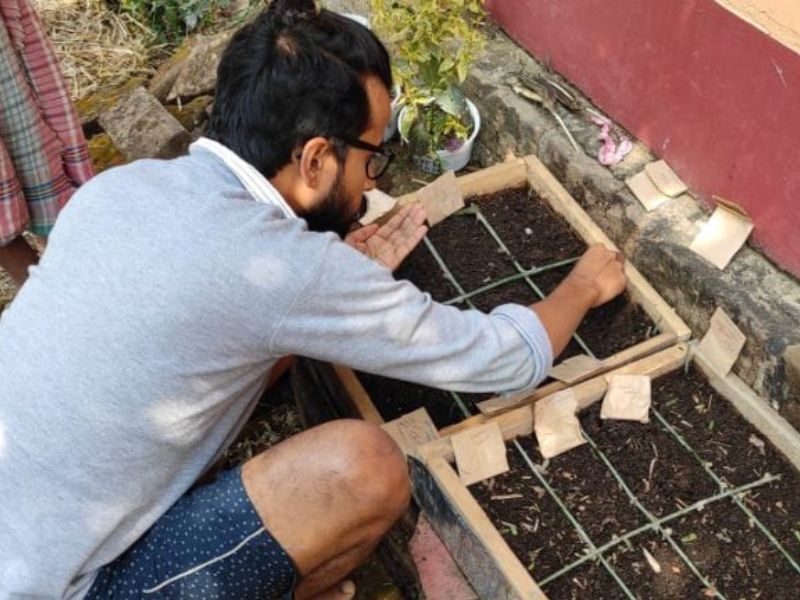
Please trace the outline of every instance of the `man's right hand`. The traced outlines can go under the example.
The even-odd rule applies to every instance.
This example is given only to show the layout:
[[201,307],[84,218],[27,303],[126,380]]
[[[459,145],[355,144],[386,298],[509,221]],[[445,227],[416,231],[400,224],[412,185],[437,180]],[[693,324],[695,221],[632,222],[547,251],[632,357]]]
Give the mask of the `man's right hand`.
[[624,260],[619,252],[607,249],[603,244],[593,244],[584,254],[567,277],[565,283],[579,285],[593,291],[595,296],[591,306],[593,308],[606,303],[621,293],[626,288],[626,277],[624,273]]
[[626,286],[623,260],[619,253],[608,249],[600,243],[589,248],[570,273],[547,298],[531,306],[538,315],[548,334],[552,347],[554,356],[558,356],[567,344],[588,310],[609,301],[622,292]]

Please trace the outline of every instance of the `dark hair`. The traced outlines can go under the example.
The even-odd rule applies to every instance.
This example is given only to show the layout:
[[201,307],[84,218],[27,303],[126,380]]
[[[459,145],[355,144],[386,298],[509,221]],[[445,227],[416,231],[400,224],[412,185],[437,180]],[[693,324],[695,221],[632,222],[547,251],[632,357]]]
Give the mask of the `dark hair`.
[[347,147],[340,139],[357,139],[369,124],[369,103],[362,79],[367,74],[376,75],[390,90],[392,84],[389,58],[386,49],[370,30],[349,18],[327,10],[318,10],[313,0],[273,0],[269,7],[254,21],[237,32],[224,52],[218,70],[216,96],[206,135],[228,147],[267,177],[272,177],[291,160],[291,152],[313,137],[320,136],[331,138],[340,161],[344,159]]

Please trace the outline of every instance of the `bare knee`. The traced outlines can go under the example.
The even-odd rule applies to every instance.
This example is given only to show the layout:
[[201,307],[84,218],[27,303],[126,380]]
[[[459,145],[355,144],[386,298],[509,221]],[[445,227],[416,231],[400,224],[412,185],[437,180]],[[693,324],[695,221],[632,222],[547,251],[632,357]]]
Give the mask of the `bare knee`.
[[308,486],[313,488],[314,492],[303,496],[328,496],[331,503],[348,506],[361,523],[373,522],[388,527],[406,511],[410,497],[410,486],[406,457],[388,434],[379,427],[361,420],[342,419],[315,427],[293,437],[245,465],[245,474],[251,485],[259,487],[273,499],[284,490],[296,492]]
[[294,560],[303,575],[334,557],[348,553],[351,558],[369,550],[407,509],[410,495],[408,471],[405,457],[390,437],[378,427],[362,421],[342,420],[325,424],[301,433],[248,461],[243,467],[243,478],[246,491],[267,528]]
[[407,463],[405,456],[390,436],[377,426],[358,420],[340,420],[325,425],[324,436],[329,436],[335,451],[329,458],[332,463],[328,466],[335,471],[340,479],[342,488],[346,489],[364,515],[371,515],[372,519],[390,524],[399,518],[407,509],[410,497],[410,488]]

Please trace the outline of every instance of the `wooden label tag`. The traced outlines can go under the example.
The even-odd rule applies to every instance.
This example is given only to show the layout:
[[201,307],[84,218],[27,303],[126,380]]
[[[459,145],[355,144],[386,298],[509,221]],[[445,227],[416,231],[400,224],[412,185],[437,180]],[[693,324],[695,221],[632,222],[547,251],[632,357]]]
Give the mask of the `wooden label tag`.
[[397,203],[395,198],[377,189],[373,189],[364,193],[364,195],[367,199],[367,211],[359,220],[360,224],[365,226],[374,222],[394,209]]
[[655,185],[645,171],[642,171],[626,180],[628,186],[647,212],[654,210],[670,199],[670,197],[660,191]]
[[649,422],[649,414],[651,403],[651,378],[647,375],[637,375],[621,374],[608,377],[608,389],[601,407],[601,419],[631,420],[645,423]]
[[509,470],[505,445],[499,424],[494,421],[475,428],[466,430],[451,437],[451,441],[460,478],[464,485],[469,485],[503,473]]
[[754,227],[752,222],[743,210],[735,205],[718,198],[718,204],[711,217],[692,242],[689,248],[722,270],[727,266],[734,256],[747,240]]
[[550,377],[568,384],[571,384],[586,377],[602,368],[602,362],[587,355],[581,354],[567,359],[552,368],[549,374]]
[[702,354],[719,374],[724,377],[729,373],[737,359],[746,341],[746,337],[738,328],[722,308],[718,307],[712,316],[710,322],[710,327],[697,347],[697,351]]
[[416,197],[426,211],[428,223],[432,227],[465,206],[462,193],[458,185],[453,171],[448,171],[434,181],[416,192]]
[[687,191],[688,187],[684,183],[664,160],[659,160],[646,165],[644,171],[658,190],[667,196],[673,198]]
[[534,428],[539,445],[540,452],[544,458],[550,458],[586,443],[581,432],[580,424],[576,415],[577,401],[572,390],[564,390],[536,402],[534,406]]
[[417,447],[425,443],[438,439],[438,432],[425,408],[421,408],[382,425],[382,429],[391,436],[406,455],[413,454]]

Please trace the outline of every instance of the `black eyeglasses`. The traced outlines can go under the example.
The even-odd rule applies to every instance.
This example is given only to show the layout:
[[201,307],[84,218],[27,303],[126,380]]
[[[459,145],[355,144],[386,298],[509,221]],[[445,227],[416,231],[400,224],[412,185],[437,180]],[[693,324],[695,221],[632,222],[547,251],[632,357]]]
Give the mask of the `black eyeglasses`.
[[377,180],[385,173],[395,156],[393,152],[381,146],[377,146],[361,140],[355,139],[339,138],[348,145],[360,149],[372,152],[366,164],[366,173],[368,178],[372,180]]

